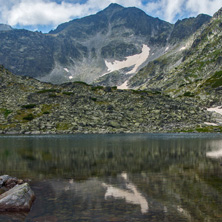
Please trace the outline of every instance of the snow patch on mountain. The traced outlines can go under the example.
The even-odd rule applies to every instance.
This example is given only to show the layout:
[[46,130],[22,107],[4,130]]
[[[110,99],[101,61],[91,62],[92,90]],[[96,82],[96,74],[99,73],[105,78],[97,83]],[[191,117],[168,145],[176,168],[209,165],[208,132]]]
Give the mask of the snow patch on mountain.
[[186,49],[186,47],[184,46],[180,48],[180,51],[182,51]]
[[128,80],[126,81],[121,85],[116,88],[121,89],[123,90],[126,89],[129,89],[128,84]]
[[207,111],[214,112],[215,112],[222,115],[222,107],[218,107],[220,106],[216,107],[208,108]]
[[138,54],[131,56],[126,57],[124,61],[119,61],[117,60],[113,62],[108,62],[106,59],[105,62],[106,66],[108,70],[108,73],[119,70],[129,67],[134,66],[134,68],[126,74],[131,74],[136,73],[136,72],[141,65],[148,59],[150,52],[150,48],[146,45],[144,43],[142,50],[143,51],[139,54]]
[[165,51],[166,53],[169,49],[169,47],[166,47]]
[[205,122],[204,123],[205,125],[212,126],[217,126],[219,125],[215,123]]

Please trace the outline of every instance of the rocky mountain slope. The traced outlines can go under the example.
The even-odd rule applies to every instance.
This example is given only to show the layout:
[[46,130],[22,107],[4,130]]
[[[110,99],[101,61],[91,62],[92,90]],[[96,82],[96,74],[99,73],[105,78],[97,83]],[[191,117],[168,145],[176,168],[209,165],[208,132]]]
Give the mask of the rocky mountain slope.
[[12,27],[8,25],[2,24],[0,24],[0,31],[7,31],[12,30]]
[[[16,74],[30,76],[47,82],[60,83],[79,80],[100,85],[121,85],[134,75],[143,66],[161,56],[175,49],[184,47],[186,40],[204,24],[210,20],[210,16],[204,15],[200,15],[195,18],[186,19],[178,22],[174,25],[153,17],[149,16],[139,9],[135,8],[125,8],[116,4],[111,4],[109,7],[98,13],[81,19],[76,19],[72,21],[59,25],[57,29],[52,31],[48,34],[23,30],[8,29],[4,30],[0,29],[0,64],[2,64],[11,71]],[[132,86],[137,84],[131,83]]]
[[208,99],[219,98],[222,94],[222,58],[221,54],[222,48],[222,9],[220,9],[213,17],[209,23],[204,25],[192,36],[188,40],[184,48],[175,48],[175,53],[170,52],[149,63],[149,64],[138,72],[134,77],[130,79],[129,84],[132,87],[136,87],[142,89],[158,89],[174,97],[179,95],[196,96],[202,98],[208,97]]
[[34,79],[27,77],[22,77],[14,75],[1,66],[0,69],[0,133],[13,134],[13,133],[26,134],[83,133],[118,133],[122,132],[126,133],[139,132],[169,132],[192,131],[202,132],[203,131],[221,131],[221,126],[210,126],[205,122],[217,123],[211,112],[207,111],[206,107],[211,105],[189,97],[184,96],[173,99],[163,94],[157,92],[128,90],[119,90],[115,87],[105,87],[88,85],[82,82],[68,83],[61,85],[54,85],[47,83],[42,83]]

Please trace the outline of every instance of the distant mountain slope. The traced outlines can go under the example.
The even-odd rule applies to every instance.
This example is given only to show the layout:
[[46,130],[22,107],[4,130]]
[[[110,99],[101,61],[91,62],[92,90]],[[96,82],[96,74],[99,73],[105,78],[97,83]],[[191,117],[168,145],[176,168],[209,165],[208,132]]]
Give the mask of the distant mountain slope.
[[138,75],[128,76],[128,79],[122,70],[113,72],[108,75],[101,77],[95,81],[95,84],[102,85],[119,85],[119,79],[123,78],[126,82],[122,85],[125,85],[125,88],[134,88],[141,87],[145,82],[149,82],[149,80],[156,76],[160,76],[156,79],[156,83],[158,86],[158,80],[161,78],[160,75],[164,75],[165,72],[173,67],[177,66],[181,63],[184,56],[185,51],[191,46],[193,39],[193,34],[200,28],[205,24],[209,22],[211,18],[210,16],[201,14],[194,18],[184,19],[180,21],[180,20],[174,25],[164,47],[162,47],[162,51],[156,54],[152,52],[149,56],[147,60],[148,65],[139,71]]
[[[42,79],[47,81],[56,78],[60,78],[62,71],[65,67],[70,79],[81,80],[90,83],[105,73],[110,72],[106,62],[111,63],[115,61],[122,61],[128,56],[130,56],[141,53],[143,45],[148,45],[152,51],[155,51],[154,56],[158,56],[163,47],[166,43],[166,39],[171,32],[172,28],[171,24],[149,16],[142,11],[136,8],[124,8],[116,4],[111,4],[108,8],[94,15],[72,21],[61,25],[55,30],[49,33],[60,40],[65,39],[73,45],[75,40],[85,48],[83,58],[74,61],[72,57],[63,56],[67,58],[63,64],[59,63],[52,72],[50,76],[46,76],[46,78]],[[132,69],[133,64],[130,64],[124,68]],[[144,63],[147,59],[150,54],[147,54]]]
[[35,77],[45,75],[50,72],[53,68],[54,64],[53,55],[54,39],[52,38],[37,32],[32,32],[25,30],[18,30],[14,30],[5,32],[0,32],[0,63],[12,71],[19,75],[26,75]]
[[186,18],[182,20],[178,20],[175,24],[169,40],[170,43],[177,43],[180,41],[188,38],[193,34],[204,24],[209,21],[211,17],[209,15],[201,14],[196,17],[188,18]]
[[[203,15],[193,18],[181,21],[174,25],[152,17],[147,15],[139,9],[135,8],[125,8],[116,4],[111,4],[109,7],[98,13],[81,19],[76,19],[72,21],[59,25],[57,29],[45,34],[23,30],[11,30],[10,32],[0,31],[0,63],[18,75],[25,75],[34,77],[43,81],[47,81],[57,83],[79,80],[89,83],[96,82],[100,84],[102,80],[104,85],[121,85],[134,75],[137,71],[148,63],[163,55],[192,35],[196,30],[209,21],[210,17]],[[113,72],[119,73],[113,79]],[[124,60],[128,60],[123,64]],[[107,82],[106,78],[110,79]],[[128,57],[136,56],[132,58]]]
[[[177,58],[177,55],[167,54],[150,63],[136,74],[130,81],[131,86],[138,87],[142,89],[159,89],[174,96],[186,94],[187,95],[198,95],[203,96],[208,95],[213,97],[216,93],[218,97],[222,91],[222,54],[221,56],[222,48],[222,8],[212,18],[209,24],[205,24],[193,37],[189,39],[189,46],[182,52],[180,57]],[[177,62],[179,58],[181,61]]]

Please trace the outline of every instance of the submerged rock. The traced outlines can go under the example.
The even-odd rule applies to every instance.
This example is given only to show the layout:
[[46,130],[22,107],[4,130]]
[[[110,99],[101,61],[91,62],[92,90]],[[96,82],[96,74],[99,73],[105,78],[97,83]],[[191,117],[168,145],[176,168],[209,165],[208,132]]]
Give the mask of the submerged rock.
[[31,189],[28,183],[24,183],[24,184],[14,186],[13,188],[6,192],[1,195],[0,196],[0,211],[29,211],[35,198],[34,192]]

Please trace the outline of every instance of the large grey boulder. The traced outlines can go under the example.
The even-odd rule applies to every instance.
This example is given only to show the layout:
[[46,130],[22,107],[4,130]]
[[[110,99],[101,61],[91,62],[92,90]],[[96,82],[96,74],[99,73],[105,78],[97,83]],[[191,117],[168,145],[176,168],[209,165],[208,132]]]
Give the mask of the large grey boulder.
[[13,188],[6,192],[1,195],[0,196],[0,211],[29,211],[31,207],[33,200],[34,202],[35,197],[34,193],[31,189],[28,183],[24,183],[24,184],[14,186]]

